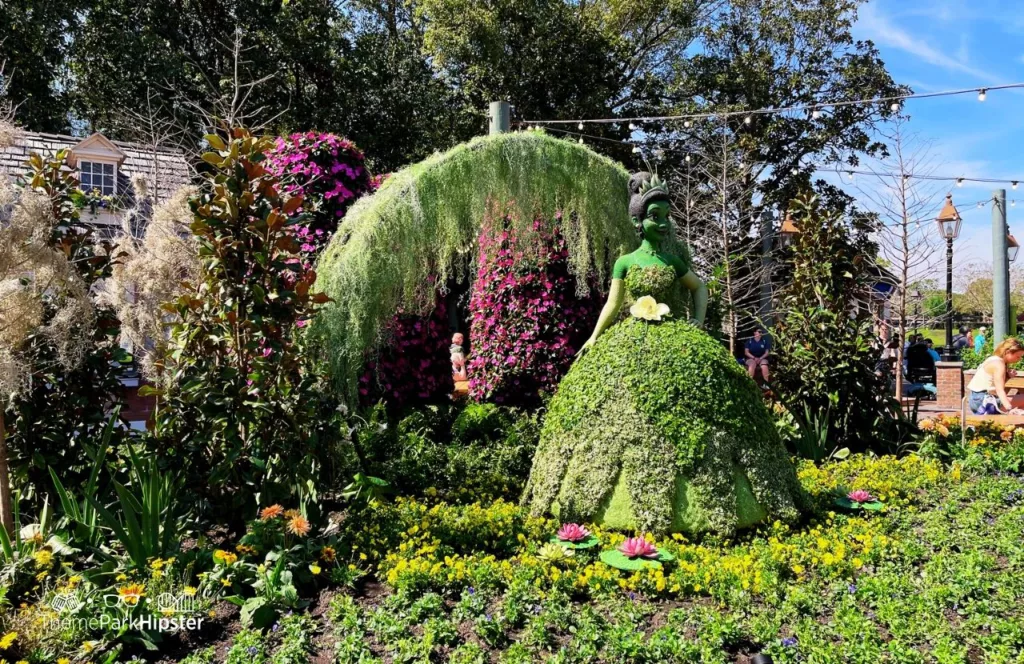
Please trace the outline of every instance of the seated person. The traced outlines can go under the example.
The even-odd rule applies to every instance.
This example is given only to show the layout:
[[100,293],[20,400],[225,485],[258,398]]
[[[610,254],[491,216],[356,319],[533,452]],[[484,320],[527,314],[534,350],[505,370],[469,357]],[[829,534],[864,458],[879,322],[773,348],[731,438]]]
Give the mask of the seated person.
[[1024,346],[1016,337],[1007,337],[994,349],[993,354],[982,363],[967,387],[968,393],[968,409],[975,414],[994,414],[1024,407],[1024,396],[1008,397],[1005,385],[1007,378],[1017,375],[1015,371],[1009,367],[1024,358]]
[[970,329],[966,326],[961,326],[959,329],[959,333],[953,340],[953,348],[958,351],[970,345],[973,347],[973,340],[969,336]]
[[746,342],[744,349],[745,362],[748,370],[749,375],[753,380],[755,377],[756,370],[759,366],[766,385],[769,380],[768,356],[770,351],[770,341],[763,334],[761,328],[755,329],[753,337]]
[[933,347],[933,340],[929,338],[925,340],[925,344],[927,348],[929,354],[932,358],[934,362],[939,362],[941,359],[940,355]]
[[979,328],[977,335],[975,333],[973,340],[975,353],[981,354],[986,341],[986,335],[987,329],[983,326]]
[[915,343],[907,349],[905,356],[905,375],[910,383],[927,384],[935,382],[935,363],[925,343]]

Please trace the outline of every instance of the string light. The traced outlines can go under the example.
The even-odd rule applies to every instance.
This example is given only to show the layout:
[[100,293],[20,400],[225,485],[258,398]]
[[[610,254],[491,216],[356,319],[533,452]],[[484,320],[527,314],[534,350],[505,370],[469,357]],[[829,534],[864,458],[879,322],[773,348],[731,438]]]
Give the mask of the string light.
[[688,120],[684,121],[684,128],[690,128],[692,123]]
[[964,178],[957,178],[956,181],[956,186],[958,187],[962,187],[964,182]]
[[638,154],[641,152],[641,148],[638,146],[634,146],[632,149],[632,153],[637,154]]
[[854,172],[852,171],[847,171],[848,181],[852,183],[854,180]]
[[744,124],[749,125],[752,123],[752,116],[749,116],[749,115],[744,118]]
[[628,126],[628,127],[630,131],[634,131],[638,128],[637,127],[633,122],[630,122]]
[[584,140],[582,136],[578,138],[578,142],[579,144],[583,144],[584,142]]
[[584,130],[584,123],[582,122],[581,121],[578,125],[578,129],[581,131]]
[[576,124],[582,120],[588,123],[615,123],[627,121],[634,123],[676,120],[686,120],[724,118],[736,116],[781,114],[798,111],[809,112],[816,110],[858,105],[871,105],[890,102],[890,110],[898,113],[904,101],[912,99],[922,99],[978,93],[981,98],[989,91],[1020,88],[1024,88],[1024,82],[1020,82],[984,88],[970,88],[923,93],[916,93],[858,99],[851,99],[832,102],[819,102],[775,108],[774,107],[728,111],[695,113],[658,116],[647,116],[628,118],[599,118],[563,120],[527,120],[527,122],[544,122],[550,124]]
[[1015,207],[1016,205],[1016,200],[1011,200],[1011,207]]
[[811,113],[812,119],[819,119],[822,113],[818,110],[816,109]]
[[986,99],[987,95],[987,89],[983,88],[979,90],[978,95],[978,101],[983,103]]
[[685,160],[688,164],[691,160],[691,157],[688,153],[685,157]]
[[1013,190],[1016,190],[1018,187],[1018,181],[1011,181],[1011,186]]
[[980,201],[977,203],[977,207],[980,209],[984,207],[984,202]]

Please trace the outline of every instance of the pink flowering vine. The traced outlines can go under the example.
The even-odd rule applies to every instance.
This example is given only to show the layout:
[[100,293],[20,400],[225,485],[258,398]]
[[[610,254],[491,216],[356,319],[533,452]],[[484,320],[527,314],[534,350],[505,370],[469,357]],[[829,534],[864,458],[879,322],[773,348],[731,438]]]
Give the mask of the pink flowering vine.
[[568,249],[561,228],[560,214],[551,224],[537,218],[533,223],[534,233],[528,238],[519,238],[507,213],[495,210],[486,219],[479,236],[478,268],[469,305],[470,323],[470,350],[468,366],[470,396],[476,400],[523,406],[536,406],[540,401],[540,392],[553,391],[568,370],[575,354],[589,336],[599,313],[600,301],[593,286],[589,297],[577,296],[577,278],[569,272]]
[[357,198],[372,190],[371,177],[365,167],[363,153],[350,141],[333,134],[310,131],[277,138],[273,148],[267,154],[266,166],[269,172],[280,180],[282,190],[290,195],[302,195],[304,204],[292,214],[308,213],[309,224],[296,227],[296,232],[304,258],[302,267],[308,270],[313,260],[328,242],[348,209]]

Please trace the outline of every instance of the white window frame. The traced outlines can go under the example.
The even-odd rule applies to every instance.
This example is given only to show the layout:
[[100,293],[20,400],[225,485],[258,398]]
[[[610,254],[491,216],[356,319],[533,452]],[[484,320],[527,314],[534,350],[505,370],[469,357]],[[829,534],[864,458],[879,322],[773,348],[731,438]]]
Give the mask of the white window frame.
[[[84,192],[89,193],[95,189],[99,189],[102,195],[109,195],[113,196],[117,194],[118,165],[112,161],[83,158],[78,159],[80,189]],[[110,167],[111,173],[111,183],[109,191],[104,190],[103,179],[108,176],[103,171],[105,167]],[[100,179],[100,186],[96,186],[92,178],[97,175],[94,170],[98,165],[101,171],[98,175]],[[88,186],[85,181],[86,175],[90,177]],[[88,175],[86,171],[87,164],[89,170]]]

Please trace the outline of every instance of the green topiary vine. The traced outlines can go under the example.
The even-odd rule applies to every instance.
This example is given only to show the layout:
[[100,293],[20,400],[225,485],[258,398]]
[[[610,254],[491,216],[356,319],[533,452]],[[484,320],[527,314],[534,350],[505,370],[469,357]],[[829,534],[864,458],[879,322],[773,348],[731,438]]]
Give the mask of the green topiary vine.
[[795,519],[804,500],[796,475],[755,385],[722,346],[699,329],[676,320],[656,323],[630,318],[610,328],[588,354],[584,355],[562,381],[546,416],[525,499],[536,515],[551,512],[568,521],[599,521],[609,527],[657,532],[673,531],[730,533],[768,518]]
[[490,200],[509,205],[521,238],[536,232],[532,222],[537,218],[553,219],[557,211],[566,211],[561,230],[567,240],[570,268],[584,289],[590,274],[603,281],[611,260],[639,243],[625,204],[628,174],[620,165],[576,143],[533,132],[519,132],[479,138],[393,174],[375,194],[354,204],[318,262],[318,284],[332,299],[313,325],[338,386],[351,397],[358,371],[370,349],[380,343],[383,325],[395,312],[424,313],[435,303],[435,290],[444,290],[448,282],[469,279],[474,263],[476,240]]

